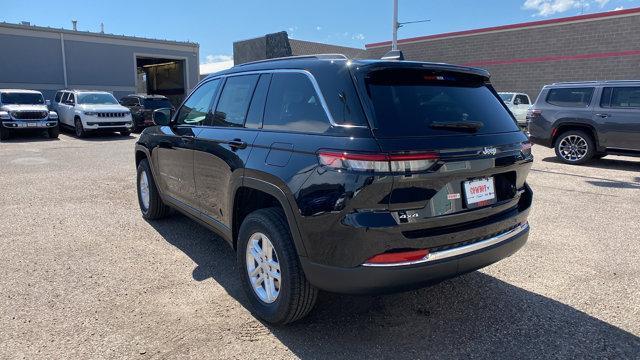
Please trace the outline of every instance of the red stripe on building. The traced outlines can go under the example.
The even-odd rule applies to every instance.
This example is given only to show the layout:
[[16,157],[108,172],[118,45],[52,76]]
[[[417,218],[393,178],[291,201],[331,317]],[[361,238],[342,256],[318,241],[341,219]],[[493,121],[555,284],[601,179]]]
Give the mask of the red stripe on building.
[[[611,17],[631,14],[640,13],[640,8],[631,8],[633,9],[628,9],[591,14],[545,20],[514,24],[492,27],[477,29],[453,32],[417,37],[402,39],[398,40],[398,44],[409,43],[457,36],[478,34],[496,31],[509,30],[545,25],[556,24],[569,23],[577,21],[588,20]],[[373,43],[364,45],[366,49],[383,46],[391,45],[391,41],[385,41],[383,42]]]
[[497,60],[487,60],[475,61],[463,64],[466,66],[476,66],[499,65],[509,64],[526,63],[551,62],[560,61],[566,61],[590,59],[631,56],[640,55],[640,50],[631,50],[627,51],[613,52],[598,53],[582,54],[566,56],[552,56],[528,58],[505,59]]

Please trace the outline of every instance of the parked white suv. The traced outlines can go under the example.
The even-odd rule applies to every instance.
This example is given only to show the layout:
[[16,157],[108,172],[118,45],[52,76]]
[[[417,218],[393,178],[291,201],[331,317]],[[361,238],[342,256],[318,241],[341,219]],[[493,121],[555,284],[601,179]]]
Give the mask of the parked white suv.
[[530,99],[528,95],[523,93],[507,92],[499,92],[500,97],[514,115],[520,127],[526,127],[526,117],[528,109],[531,107],[531,103]]
[[4,89],[0,89],[0,140],[7,140],[12,133],[24,130],[39,129],[46,130],[50,138],[57,138],[59,133],[58,122],[58,117],[55,111],[49,111],[45,104],[45,101],[41,92],[30,90]]
[[122,135],[127,136],[131,133],[132,123],[132,117],[129,109],[120,105],[116,98],[110,92],[98,91],[76,90],[62,90],[57,92],[51,107],[58,113],[60,125],[74,129],[76,136],[81,137],[85,137],[89,131],[103,130],[116,131],[121,133]]

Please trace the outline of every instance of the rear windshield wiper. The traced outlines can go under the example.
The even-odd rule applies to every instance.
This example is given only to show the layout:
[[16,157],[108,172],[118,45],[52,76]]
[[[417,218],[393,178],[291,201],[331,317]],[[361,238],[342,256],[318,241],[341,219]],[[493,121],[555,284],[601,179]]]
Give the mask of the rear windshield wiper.
[[456,131],[476,132],[485,125],[481,122],[461,122],[463,121],[458,122],[452,121],[454,122],[440,122],[436,121],[429,124],[430,128],[435,129],[440,129]]

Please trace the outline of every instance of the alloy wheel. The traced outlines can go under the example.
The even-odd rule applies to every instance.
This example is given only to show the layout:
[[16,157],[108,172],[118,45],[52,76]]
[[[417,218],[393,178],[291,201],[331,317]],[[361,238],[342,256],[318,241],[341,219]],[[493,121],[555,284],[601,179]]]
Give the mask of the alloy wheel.
[[262,302],[269,304],[275,302],[280,292],[281,286],[281,279],[280,266],[275,248],[267,236],[259,232],[255,232],[249,239],[246,250],[246,268],[252,288],[254,292]]
[[140,198],[145,211],[149,210],[150,197],[149,184],[148,177],[146,171],[142,171],[140,175],[139,186],[139,188]]
[[580,160],[584,158],[589,150],[587,141],[583,137],[573,134],[560,139],[559,147],[559,151],[560,155],[566,160],[570,162],[575,162]]

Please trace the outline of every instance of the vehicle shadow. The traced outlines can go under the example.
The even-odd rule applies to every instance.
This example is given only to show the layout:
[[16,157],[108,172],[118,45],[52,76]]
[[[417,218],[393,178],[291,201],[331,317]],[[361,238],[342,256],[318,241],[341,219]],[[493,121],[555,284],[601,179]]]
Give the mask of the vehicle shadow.
[[[631,171],[636,172],[640,171],[640,161],[635,161],[621,160],[614,158],[617,156],[613,156],[600,159],[595,159],[581,166],[585,167],[596,168],[610,170],[614,170]],[[553,156],[551,157],[547,157],[542,159],[543,162],[556,163],[561,164],[565,164]]]
[[[395,295],[359,297],[321,293],[316,307],[308,317],[288,326],[278,327],[264,324],[294,355],[302,359],[385,358],[483,358],[636,358],[640,352],[640,338],[605,322],[557,301],[512,285],[480,272],[475,272],[429,288]],[[197,264],[192,274],[197,282],[212,278],[245,307],[247,303],[236,275],[234,252],[225,242],[184,216],[178,215],[163,221],[150,223],[165,239],[192,259]]]
[[25,143],[38,142],[57,141],[60,139],[56,138],[51,138],[43,131],[33,131],[35,130],[28,131],[24,130],[19,133],[14,132],[8,140],[3,140],[2,143]]

